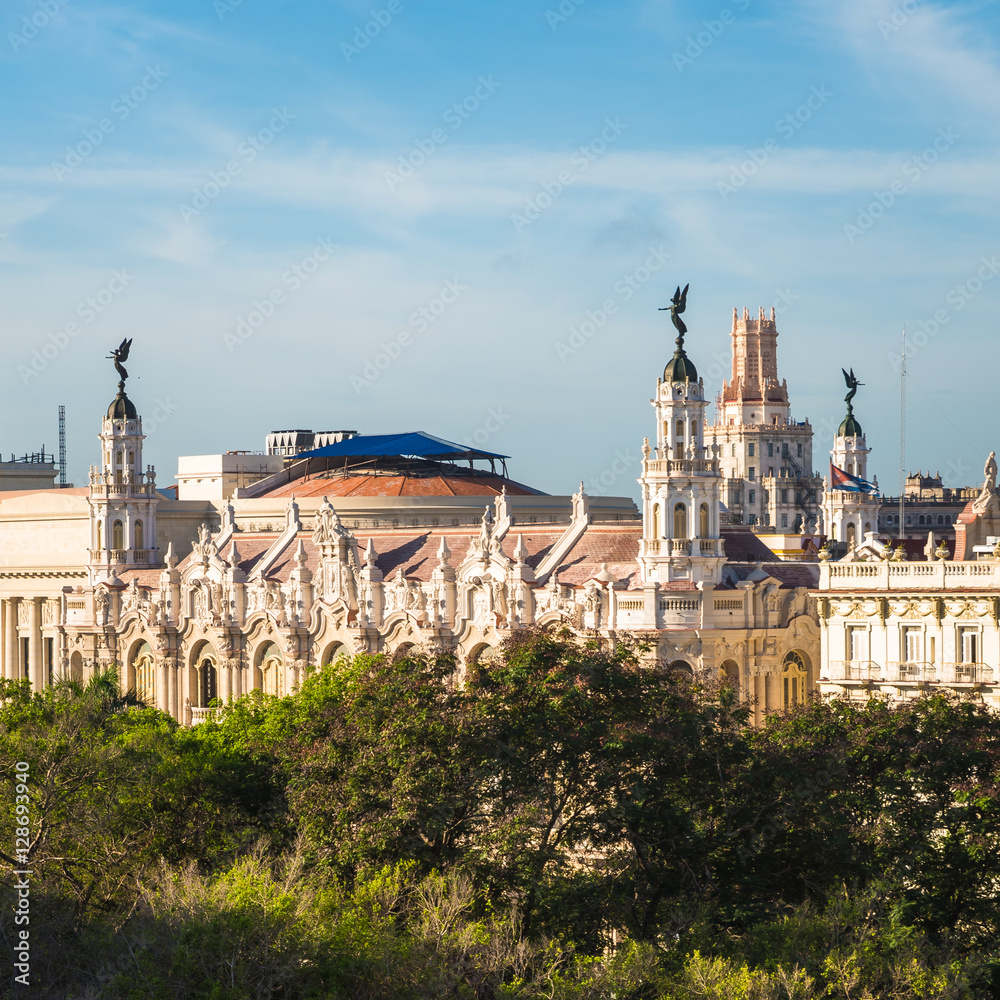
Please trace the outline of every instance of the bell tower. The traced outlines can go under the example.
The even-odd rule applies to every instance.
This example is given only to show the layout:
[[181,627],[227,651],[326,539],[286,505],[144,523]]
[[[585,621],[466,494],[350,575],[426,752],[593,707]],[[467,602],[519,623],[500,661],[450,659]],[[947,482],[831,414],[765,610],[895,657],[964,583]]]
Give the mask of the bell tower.
[[89,568],[92,584],[109,577],[120,569],[154,567],[160,562],[156,539],[156,511],[158,503],[155,487],[155,472],[152,465],[143,470],[143,446],[142,420],[124,389],[128,374],[122,364],[128,356],[132,340],[126,340],[111,354],[120,377],[118,391],[101,423],[101,465],[91,467],[89,500],[91,534]]
[[[823,505],[824,529],[830,540],[860,545],[869,531],[877,531],[878,512],[881,504],[876,485],[868,483],[867,460],[869,452],[862,427],[853,412],[853,398],[860,384],[851,369],[850,373],[844,372],[849,391],[845,398],[847,414],[839,426],[831,453],[830,481],[826,485]],[[845,480],[840,486],[835,480],[842,478],[837,470],[858,481]]]
[[651,450],[648,437],[644,442],[642,472],[639,482],[642,490],[643,536],[640,545],[639,562],[643,583],[665,585],[686,581],[692,590],[699,584],[718,584],[724,559],[719,523],[721,477],[718,462],[704,445],[704,427],[706,403],[703,383],[684,349],[686,326],[680,316],[686,305],[687,287],[682,294],[679,287],[669,308],[678,335],[675,352],[657,381],[655,397],[651,401],[656,417],[656,448]]

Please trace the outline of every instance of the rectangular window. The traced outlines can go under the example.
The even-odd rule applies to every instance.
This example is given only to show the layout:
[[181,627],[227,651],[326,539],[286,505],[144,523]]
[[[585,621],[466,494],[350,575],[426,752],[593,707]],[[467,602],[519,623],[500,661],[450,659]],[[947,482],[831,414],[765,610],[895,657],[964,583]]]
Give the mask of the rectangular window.
[[684,421],[676,421],[676,435],[678,439],[684,439]]
[[21,666],[22,672],[20,676],[24,678],[30,677],[30,640],[27,638],[21,638]]
[[754,481],[755,477],[755,467],[748,467],[748,478],[750,482]]
[[902,632],[902,660],[909,663],[916,663],[922,661],[923,637],[921,627],[903,627]]
[[732,448],[731,453],[734,458],[736,455],[736,445],[734,444],[730,447]]
[[788,489],[783,489],[780,491],[781,503],[788,503]]
[[795,496],[795,502],[799,505],[802,501],[802,495],[801,491],[796,491]]
[[868,650],[867,631],[865,627],[861,626],[849,626],[847,630],[847,650],[848,658],[853,662],[864,662],[868,660]]
[[748,457],[754,457],[755,453],[755,446],[753,442],[748,445]]
[[781,514],[781,527],[788,527],[788,514]]
[[803,447],[801,443],[797,443],[797,455],[800,459],[803,455]]
[[971,628],[960,628],[959,633],[958,650],[961,663],[975,663],[979,661],[978,650],[978,630]]
[[748,504],[752,506],[756,501],[756,490],[748,490]]
[[757,524],[757,516],[752,514],[749,517],[748,523],[752,526]]
[[787,442],[783,442],[781,446],[781,451],[782,457],[789,457],[789,451]]
[[48,679],[49,684],[54,683],[54,639],[50,637],[44,638],[45,668],[45,675]]
[[774,458],[774,441],[767,441],[767,458]]

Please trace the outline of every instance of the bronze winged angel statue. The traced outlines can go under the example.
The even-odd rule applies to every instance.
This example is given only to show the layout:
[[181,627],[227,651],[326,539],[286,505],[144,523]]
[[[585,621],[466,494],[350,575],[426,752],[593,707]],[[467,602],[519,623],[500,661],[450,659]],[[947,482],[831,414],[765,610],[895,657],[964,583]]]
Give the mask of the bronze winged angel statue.
[[119,388],[124,390],[124,384],[128,377],[128,373],[123,364],[128,358],[132,342],[132,338],[124,338],[118,348],[114,349],[108,358],[114,360],[115,368],[120,377]]

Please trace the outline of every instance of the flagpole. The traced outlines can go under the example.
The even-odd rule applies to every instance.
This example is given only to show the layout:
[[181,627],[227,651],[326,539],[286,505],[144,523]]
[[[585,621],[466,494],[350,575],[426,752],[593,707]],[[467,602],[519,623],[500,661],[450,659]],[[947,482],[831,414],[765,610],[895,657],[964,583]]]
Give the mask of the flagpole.
[[905,537],[904,503],[906,474],[905,467],[906,410],[906,382],[905,325],[904,323],[902,337],[900,379],[900,392],[901,396],[900,417],[900,428],[899,511],[898,517],[899,525],[899,539],[901,543]]

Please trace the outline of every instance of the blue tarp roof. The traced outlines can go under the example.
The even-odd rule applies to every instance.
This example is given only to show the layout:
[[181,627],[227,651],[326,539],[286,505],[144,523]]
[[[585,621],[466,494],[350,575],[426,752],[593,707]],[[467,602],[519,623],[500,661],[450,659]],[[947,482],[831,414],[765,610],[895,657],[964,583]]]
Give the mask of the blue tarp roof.
[[296,458],[325,457],[340,457],[411,456],[425,458],[457,458],[504,459],[510,456],[489,452],[448,441],[423,432],[408,432],[399,434],[359,435],[340,442],[299,454]]

